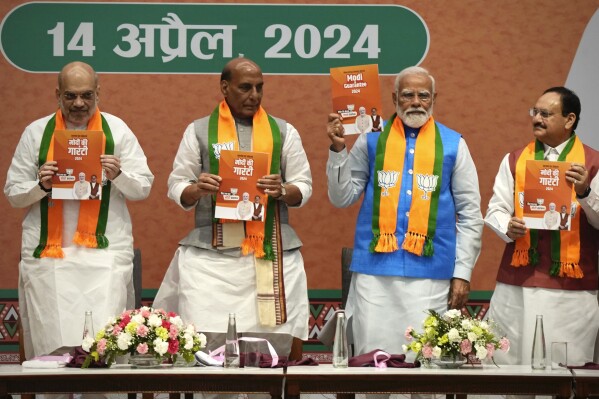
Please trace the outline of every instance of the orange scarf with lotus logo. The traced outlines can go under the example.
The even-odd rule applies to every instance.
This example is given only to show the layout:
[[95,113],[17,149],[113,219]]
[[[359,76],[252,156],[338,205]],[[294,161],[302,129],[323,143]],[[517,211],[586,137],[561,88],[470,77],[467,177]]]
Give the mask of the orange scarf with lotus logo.
[[[416,141],[413,176],[412,197],[407,233],[402,245],[403,249],[419,256],[433,256],[433,239],[435,234],[438,203],[442,176],[443,158],[443,147],[439,131],[432,117],[421,128]],[[379,137],[377,144],[374,173],[374,193],[372,227],[373,237],[370,246],[370,252],[393,252],[398,250],[398,240],[395,233],[397,225],[397,215],[406,147],[405,133],[402,121],[394,114]]]
[[[241,244],[241,250],[244,255],[253,254],[255,259],[257,304],[259,321],[262,325],[271,326],[284,324],[287,320],[283,270],[283,252],[281,238],[281,229],[279,215],[279,205],[273,197],[269,196],[265,208],[266,221],[248,221],[244,222],[246,236]],[[219,169],[219,164],[216,153],[216,148],[234,150],[238,149],[237,131],[234,118],[226,101],[222,101],[214,110],[209,120],[210,169],[211,173],[218,175]],[[281,133],[275,120],[261,107],[253,117],[252,150],[256,152],[270,153],[269,170],[271,174],[280,174],[281,142]],[[215,219],[213,223],[213,245],[218,246],[219,236],[222,240],[222,222],[239,223],[239,221]]]
[[[585,275],[579,265],[580,257],[580,209],[571,217],[571,230],[551,231],[551,262],[550,275],[554,276],[574,278],[581,278]],[[520,198],[520,193],[524,192],[525,185],[526,165],[526,160],[544,160],[544,146],[540,141],[536,140],[529,143],[523,151],[516,162],[515,168],[514,215],[523,219],[523,202]],[[513,267],[535,266],[539,263],[541,254],[537,251],[539,237],[537,229],[528,229],[526,235],[516,240],[511,262]],[[567,144],[558,157],[558,161],[585,163],[585,156],[583,144],[576,135],[572,135]],[[571,202],[579,207],[574,189],[572,186]]]
[[[104,188],[101,201],[80,201],[77,230],[73,238],[73,243],[90,248],[107,248],[109,243],[105,233],[107,222],[110,197],[110,190],[111,184],[109,180]],[[54,258],[64,258],[62,246],[63,200],[57,200],[46,197],[40,201],[40,215],[41,223],[39,244],[34,251],[33,256],[37,258],[49,257]],[[58,110],[45,127],[38,157],[39,165],[43,165],[47,160],[53,160],[54,154],[54,142],[53,137],[55,131],[66,129],[61,110]],[[88,123],[87,130],[104,131],[102,145],[104,154],[114,154],[114,142],[110,128],[98,108]]]

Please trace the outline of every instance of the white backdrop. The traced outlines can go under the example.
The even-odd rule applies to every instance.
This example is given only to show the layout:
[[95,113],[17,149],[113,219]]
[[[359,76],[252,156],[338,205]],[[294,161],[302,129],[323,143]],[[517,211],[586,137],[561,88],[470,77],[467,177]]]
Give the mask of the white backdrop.
[[581,39],[566,82],[566,86],[576,92],[580,98],[582,106],[580,122],[577,128],[576,132],[584,143],[599,151],[599,8],[589,22]]

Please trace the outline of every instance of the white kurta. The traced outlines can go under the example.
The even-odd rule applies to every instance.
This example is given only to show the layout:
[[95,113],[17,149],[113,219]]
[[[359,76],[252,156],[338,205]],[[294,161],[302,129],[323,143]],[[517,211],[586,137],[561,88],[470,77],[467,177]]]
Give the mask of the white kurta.
[[19,267],[19,304],[27,358],[49,353],[61,347],[80,345],[85,311],[92,310],[95,330],[106,324],[107,319],[133,304],[132,264],[133,254],[133,242],[131,221],[126,205],[126,200],[143,200],[149,195],[154,178],[148,167],[145,155],[132,131],[122,120],[112,115],[103,113],[111,129],[115,144],[114,155],[119,157],[122,173],[112,181],[106,236],[110,242],[107,249],[91,249],[77,246],[71,242],[78,222],[79,201],[64,201],[63,216],[63,259],[48,258],[36,259],[32,255],[39,242],[40,226],[40,212],[39,201],[47,195],[38,185],[37,175],[39,150],[44,128],[52,115],[39,119],[27,127],[21,137],[8,172],[4,193],[13,207],[28,209],[22,224],[23,230],[21,256]]
[[[306,277],[300,250],[286,251],[283,258],[283,268],[288,322],[276,327],[267,327],[260,324],[258,320],[256,294],[256,281],[253,255],[236,257],[219,253],[215,251],[187,246],[179,246],[164,278],[154,302],[154,307],[177,312],[186,320],[193,322],[201,332],[225,333],[227,327],[228,313],[236,313],[237,331],[241,333],[263,333],[286,334],[306,340],[308,336],[309,308]],[[181,194],[185,188],[195,181],[202,171],[202,162],[210,162],[201,158],[200,147],[192,122],[187,128],[175,159],[172,173],[169,177],[169,197],[185,210],[193,210],[195,206],[187,207],[181,204]],[[307,202],[312,192],[312,179],[308,161],[297,130],[291,125],[287,123],[287,130],[281,153],[281,173],[286,183],[298,187],[302,194],[301,206]]]

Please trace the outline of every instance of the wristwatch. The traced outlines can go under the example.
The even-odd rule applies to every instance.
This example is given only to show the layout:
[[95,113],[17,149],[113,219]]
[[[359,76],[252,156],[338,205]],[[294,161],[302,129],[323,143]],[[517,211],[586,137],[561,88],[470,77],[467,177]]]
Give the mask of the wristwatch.
[[590,184],[582,195],[578,195],[577,193],[576,197],[579,199],[583,199],[586,198],[590,194],[591,190]]
[[39,186],[44,192],[49,193],[53,190],[52,189],[48,189],[44,187],[41,181],[38,181],[38,184]]

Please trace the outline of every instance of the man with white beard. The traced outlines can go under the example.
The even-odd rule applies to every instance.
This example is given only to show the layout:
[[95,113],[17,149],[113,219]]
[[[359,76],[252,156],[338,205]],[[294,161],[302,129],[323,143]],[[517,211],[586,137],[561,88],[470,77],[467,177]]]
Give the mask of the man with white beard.
[[355,126],[357,133],[361,134],[363,133],[372,131],[373,125],[372,118],[366,114],[366,110],[365,107],[359,107],[359,114],[355,120]]
[[341,115],[329,114],[327,132],[331,142],[327,167],[329,200],[337,207],[348,207],[364,195],[357,222],[351,267],[352,277],[346,312],[351,319],[355,354],[363,354],[378,348],[393,353],[403,353],[402,344],[407,343],[403,332],[410,326],[420,328],[429,308],[442,314],[448,308],[461,309],[467,301],[470,289],[469,279],[480,251],[483,222],[481,213],[477,172],[467,146],[460,134],[435,121],[432,116],[436,95],[434,78],[422,67],[410,67],[398,73],[392,95],[396,110],[382,131],[360,135],[349,153],[346,148]]

